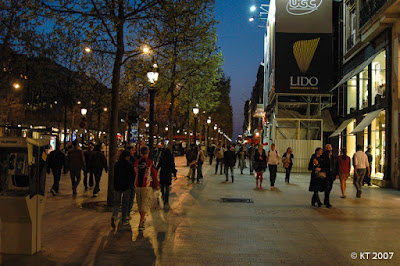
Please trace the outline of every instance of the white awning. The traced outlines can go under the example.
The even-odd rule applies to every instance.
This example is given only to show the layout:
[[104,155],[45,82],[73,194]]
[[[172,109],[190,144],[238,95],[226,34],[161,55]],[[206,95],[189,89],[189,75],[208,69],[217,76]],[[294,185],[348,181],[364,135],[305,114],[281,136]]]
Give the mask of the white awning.
[[355,120],[353,119],[350,119],[346,120],[337,128],[335,132],[332,133],[329,137],[329,138],[339,136],[344,129],[353,121]]
[[340,80],[338,84],[331,89],[331,91],[335,90],[337,88],[342,85],[354,76],[362,71],[366,67],[370,64],[371,64],[375,57],[381,53],[383,51],[378,51],[380,52],[376,53],[358,66],[348,73]]
[[351,133],[351,134],[360,133],[358,132],[363,132],[366,127],[370,125],[375,118],[384,110],[382,109],[378,109],[380,110],[377,110],[367,114],[364,118],[356,127]]

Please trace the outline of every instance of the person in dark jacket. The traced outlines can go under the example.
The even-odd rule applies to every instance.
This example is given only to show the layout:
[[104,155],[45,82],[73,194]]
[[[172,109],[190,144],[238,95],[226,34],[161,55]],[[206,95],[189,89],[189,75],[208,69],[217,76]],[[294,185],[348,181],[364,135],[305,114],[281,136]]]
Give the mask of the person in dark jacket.
[[283,154],[282,159],[283,166],[285,169],[286,174],[285,177],[285,182],[289,183],[290,181],[290,175],[293,164],[293,160],[294,156],[291,147],[288,147],[286,152]]
[[72,186],[73,195],[77,195],[77,188],[80,182],[81,178],[81,171],[86,169],[86,165],[85,160],[83,152],[79,147],[77,139],[72,142],[73,148],[68,150],[67,159],[67,165],[70,171],[71,182]]
[[209,160],[209,164],[212,165],[213,160],[214,156],[215,146],[213,143],[212,146],[208,147],[207,151],[208,149]]
[[54,196],[56,196],[59,192],[59,185],[61,174],[62,168],[64,167],[65,169],[65,154],[61,151],[61,147],[59,143],[57,143],[56,148],[56,150],[52,151],[49,155],[47,159],[48,166],[47,170],[49,174],[50,172],[50,168],[53,173],[54,181],[53,185],[50,191],[53,195]]
[[325,189],[325,180],[318,176],[317,177],[316,171],[320,171],[322,170],[321,166],[324,162],[323,161],[323,155],[322,157],[323,152],[322,148],[316,148],[315,152],[312,156],[309,162],[308,170],[312,171],[311,174],[310,184],[309,187],[309,191],[313,192],[311,203],[312,207],[313,205],[314,207],[317,202],[319,208],[322,204],[320,200],[318,192],[323,192]]
[[[198,153],[199,153],[197,145],[194,145],[191,150],[190,155],[190,163],[189,165],[191,170],[191,177],[192,183],[194,183],[195,175],[196,175],[196,171],[198,166],[197,161]],[[198,177],[197,180],[199,180]]]
[[95,179],[95,186],[93,191],[93,195],[95,198],[100,190],[99,185],[100,182],[103,169],[104,169],[107,174],[108,170],[107,161],[102,151],[101,150],[101,145],[96,145],[94,148],[93,152],[90,157],[90,163]]
[[236,155],[235,151],[234,146],[228,146],[228,150],[224,152],[224,163],[225,169],[226,181],[228,181],[228,171],[230,168],[232,182],[234,182],[234,167],[236,163]]
[[94,183],[94,175],[93,170],[90,163],[90,157],[93,152],[93,146],[91,145],[89,145],[87,149],[84,152],[85,160],[87,163],[86,168],[84,172],[84,178],[83,183],[86,191],[88,188],[88,173],[89,175],[89,187],[93,187]]
[[160,160],[157,166],[157,172],[160,168],[159,184],[160,182],[161,191],[163,199],[164,205],[165,206],[169,204],[169,195],[170,187],[172,183],[172,173],[175,177],[176,175],[174,158],[169,148],[165,149],[160,158]]
[[324,162],[321,166],[323,172],[325,172],[327,176],[325,179],[324,201],[324,206],[325,204],[327,208],[331,208],[332,206],[330,203],[330,193],[332,189],[334,180],[339,177],[339,170],[338,157],[334,154],[333,153],[332,145],[331,144],[327,144],[325,148],[325,150],[323,154],[323,162]]
[[[373,157],[371,153],[372,147],[370,144],[367,148],[367,149],[365,153],[367,156],[370,167],[372,166]],[[370,170],[369,175],[366,175],[363,180],[363,185],[366,184],[369,186],[372,186],[371,181],[371,172]]]
[[113,213],[111,219],[111,224],[112,228],[116,228],[116,222],[118,217],[119,209],[121,205],[121,199],[122,201],[122,225],[128,225],[127,217],[128,215],[129,202],[131,189],[130,189],[134,182],[134,176],[135,176],[133,164],[130,161],[130,154],[128,151],[124,150],[121,154],[119,159],[116,163],[114,167],[114,200]]
[[247,152],[247,156],[249,160],[249,165],[250,175],[253,175],[254,165],[254,157],[256,149],[255,148],[254,143],[253,142],[249,148],[248,148]]
[[[130,214],[132,209],[135,196],[135,187],[133,183],[130,189],[130,195],[128,211],[127,219],[129,220],[131,219],[131,215]],[[138,158],[139,160],[139,156],[137,153],[135,148],[131,146],[128,146],[126,150],[130,153],[130,157],[129,160],[132,164],[133,165]]]
[[[263,173],[264,173],[267,167],[267,156],[262,144],[258,144],[258,148],[255,152],[254,157],[254,169],[256,173],[256,187],[262,188],[263,177]],[[259,184],[260,186],[257,185]]]

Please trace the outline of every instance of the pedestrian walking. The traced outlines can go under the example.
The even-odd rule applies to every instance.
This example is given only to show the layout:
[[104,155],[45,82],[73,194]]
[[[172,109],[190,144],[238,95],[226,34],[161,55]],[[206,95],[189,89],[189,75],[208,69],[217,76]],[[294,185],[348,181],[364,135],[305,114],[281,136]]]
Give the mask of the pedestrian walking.
[[88,188],[88,174],[89,176],[89,187],[93,187],[94,185],[94,175],[93,170],[90,163],[90,157],[93,152],[93,145],[89,145],[85,151],[84,152],[85,160],[86,164],[86,168],[84,172],[84,176],[83,183],[86,191]]
[[56,148],[56,150],[52,151],[47,158],[47,163],[48,168],[47,169],[48,173],[50,173],[50,168],[52,172],[54,180],[53,185],[50,191],[54,197],[55,196],[59,193],[59,184],[61,176],[61,172],[63,167],[65,168],[65,159],[66,161],[65,154],[61,151],[61,147],[60,143],[57,143]]
[[196,161],[197,163],[197,182],[199,182],[200,181],[198,180],[203,178],[202,167],[205,160],[205,156],[203,151],[199,145],[197,148],[197,151],[198,149]]
[[172,175],[176,176],[175,163],[174,158],[170,150],[166,148],[161,156],[159,163],[157,166],[157,171],[160,170],[160,176],[159,180],[164,206],[167,206],[169,203],[169,197],[170,187],[172,183]]
[[208,149],[209,160],[209,164],[211,165],[213,161],[214,156],[215,146],[213,143]]
[[264,149],[262,144],[260,144],[258,145],[258,149],[259,150],[255,151],[254,160],[254,169],[256,173],[256,187],[262,188],[263,176],[263,172],[264,174],[266,167],[267,169],[267,157]]
[[240,163],[240,168],[241,174],[243,174],[243,170],[245,167],[246,152],[245,151],[243,146],[239,148],[238,158],[241,162]]
[[288,147],[286,152],[283,154],[282,159],[283,168],[285,169],[285,182],[290,183],[290,175],[293,164],[293,159],[294,157],[293,152],[291,147]]
[[152,160],[148,159],[149,151],[149,147],[145,146],[141,148],[140,153],[142,157],[138,159],[135,163],[134,167],[135,173],[135,184],[136,198],[139,210],[140,215],[139,230],[141,231],[145,229],[144,223],[147,212],[148,213],[153,200],[153,186],[158,190],[160,190],[159,183],[157,175],[157,171],[153,164]]
[[100,182],[103,169],[104,169],[107,174],[108,170],[107,161],[105,157],[105,156],[101,150],[101,145],[99,144],[95,146],[93,151],[91,155],[90,156],[90,163],[95,179],[95,186],[93,191],[93,195],[95,198],[100,190]]
[[323,152],[322,148],[316,148],[315,152],[311,157],[310,161],[309,162],[308,170],[312,171],[311,174],[309,189],[310,192],[314,192],[311,201],[311,205],[314,206],[318,203],[318,207],[321,207],[322,203],[320,200],[318,192],[323,192],[325,189],[325,183],[326,173],[322,172],[323,157],[322,156]]
[[220,166],[220,174],[222,174],[222,166],[223,162],[224,152],[222,145],[222,143],[221,142],[215,150],[214,154],[216,159],[216,163],[215,174],[217,174],[218,170],[218,166]]
[[357,152],[354,155],[354,178],[353,183],[355,186],[357,191],[356,196],[356,197],[360,198],[362,193],[362,190],[363,180],[366,175],[370,175],[370,164],[369,164],[367,155],[362,151],[362,146],[357,144],[356,148]]
[[121,154],[118,161],[115,163],[114,170],[114,181],[113,179],[114,187],[114,198],[113,213],[111,219],[111,224],[112,228],[116,228],[116,223],[121,204],[122,202],[122,216],[121,221],[122,225],[128,225],[129,205],[130,196],[131,190],[131,186],[133,185],[135,177],[134,167],[130,160],[130,153],[124,149]]
[[270,174],[270,177],[271,189],[274,189],[276,179],[277,171],[277,167],[280,163],[280,157],[278,151],[275,150],[275,144],[271,144],[271,149],[268,153],[267,157],[267,161]]
[[252,143],[247,152],[247,157],[249,160],[249,165],[250,175],[253,175],[254,167],[254,158],[256,149],[255,148],[254,143]]
[[83,151],[79,148],[78,141],[74,140],[72,143],[74,147],[68,150],[67,159],[67,164],[70,171],[70,175],[72,187],[73,195],[77,195],[77,188],[80,182],[81,178],[81,170],[85,170],[86,166]]
[[323,164],[321,165],[322,171],[326,173],[325,183],[324,198],[324,204],[327,208],[331,208],[332,206],[330,203],[330,193],[332,189],[334,180],[339,177],[339,167],[337,155],[333,154],[332,144],[328,144],[325,146],[325,150],[323,154]]
[[[370,144],[367,148],[367,149],[365,153],[367,155],[369,164],[370,166],[371,167],[373,159],[371,152],[372,147]],[[373,185],[371,183],[371,172],[373,171],[371,171],[368,173],[370,174],[365,176],[363,181],[363,185],[366,184],[369,186]]]
[[347,156],[347,152],[346,148],[342,148],[341,153],[342,154],[338,157],[339,169],[339,177],[341,190],[342,194],[341,198],[346,198],[345,192],[346,188],[346,182],[350,174],[351,166],[351,161],[349,156]]
[[[131,215],[130,214],[132,209],[135,196],[135,189],[134,182],[132,182],[130,189],[128,209],[127,220],[129,220],[131,219]],[[130,154],[129,160],[132,164],[132,166],[133,166],[136,160],[139,159],[139,155],[136,151],[136,147],[132,147],[132,146],[126,149]]]
[[234,181],[234,167],[236,163],[236,155],[234,146],[227,146],[228,150],[224,152],[224,165],[225,169],[226,181],[228,181],[229,171],[230,169],[231,173],[231,178],[232,184]]
[[[196,173],[196,170],[198,165],[197,165],[198,147],[195,145],[194,145],[191,150],[190,157],[190,161],[189,166],[190,170],[189,171],[191,174],[190,177],[192,181],[193,184],[194,182],[195,177]],[[190,171],[191,169],[191,172]]]

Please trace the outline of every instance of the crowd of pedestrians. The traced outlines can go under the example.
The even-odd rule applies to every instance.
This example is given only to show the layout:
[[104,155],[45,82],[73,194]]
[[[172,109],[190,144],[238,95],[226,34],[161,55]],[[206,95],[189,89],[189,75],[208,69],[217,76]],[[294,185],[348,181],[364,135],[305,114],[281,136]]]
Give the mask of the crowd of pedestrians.
[[[118,151],[118,159],[114,167],[114,204],[111,225],[115,229],[118,219],[118,215],[121,209],[121,225],[127,225],[131,219],[130,215],[135,197],[137,202],[140,215],[139,230],[145,230],[146,215],[149,211],[154,199],[154,190],[161,190],[161,198],[164,206],[168,206],[170,190],[173,178],[177,176],[174,157],[170,149],[160,145],[155,152],[154,161],[149,158],[149,148],[142,142],[133,147],[129,146]],[[362,152],[362,146],[357,146],[357,151],[350,160],[345,148],[341,149],[340,156],[335,155],[331,144],[326,144],[325,149],[317,148],[310,159],[308,168],[311,172],[309,191],[313,193],[311,200],[311,205],[320,207],[324,205],[328,208],[332,207],[330,200],[330,194],[335,180],[340,179],[341,198],[346,198],[346,182],[350,175],[351,166],[354,165],[354,178],[353,183],[357,190],[356,197],[361,197],[363,183],[370,185],[370,166],[372,159],[369,147],[366,152]],[[262,189],[265,170],[269,169],[270,188],[274,191],[278,168],[281,163],[285,171],[285,182],[290,183],[290,176],[295,160],[292,148],[288,147],[281,157],[274,144],[270,145],[270,150],[266,151],[263,145],[220,144],[208,147],[209,164],[212,165],[214,157],[216,159],[215,168],[215,174],[224,174],[226,183],[231,177],[231,183],[235,181],[234,170],[236,166],[240,169],[240,174],[244,174],[244,169],[249,168],[250,175],[255,175],[256,189]],[[59,186],[62,169],[70,171],[72,194],[76,196],[82,170],[84,175],[83,183],[85,190],[92,188],[94,198],[100,191],[100,183],[103,170],[107,173],[108,169],[108,163],[100,145],[93,146],[89,145],[85,150],[81,149],[77,141],[73,141],[71,147],[64,153],[59,145],[47,157],[48,173],[52,172],[55,179],[50,191],[55,197],[59,192]],[[190,168],[187,176],[193,183],[203,178],[203,165],[206,160],[205,154],[199,146],[194,145],[186,153],[187,164]],[[320,198],[319,192],[324,192],[323,203]]]

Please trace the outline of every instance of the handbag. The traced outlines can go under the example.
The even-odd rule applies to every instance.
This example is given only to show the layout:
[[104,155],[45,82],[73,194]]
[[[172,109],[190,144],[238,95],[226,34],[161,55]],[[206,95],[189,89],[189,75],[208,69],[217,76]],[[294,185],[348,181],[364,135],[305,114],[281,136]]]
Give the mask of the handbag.
[[197,161],[194,161],[190,163],[189,166],[189,167],[193,169],[197,167]]
[[317,177],[324,179],[327,177],[326,173],[322,171],[315,171]]

